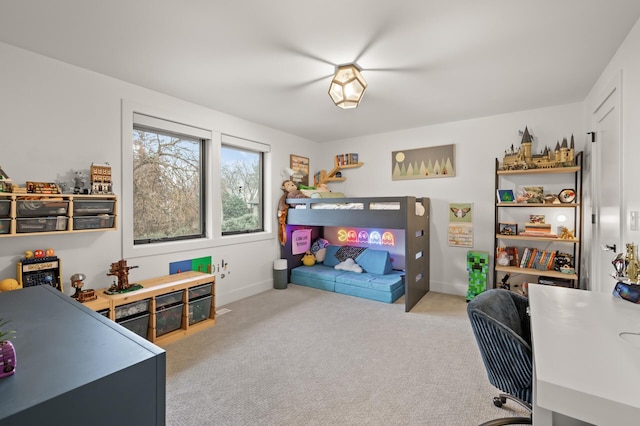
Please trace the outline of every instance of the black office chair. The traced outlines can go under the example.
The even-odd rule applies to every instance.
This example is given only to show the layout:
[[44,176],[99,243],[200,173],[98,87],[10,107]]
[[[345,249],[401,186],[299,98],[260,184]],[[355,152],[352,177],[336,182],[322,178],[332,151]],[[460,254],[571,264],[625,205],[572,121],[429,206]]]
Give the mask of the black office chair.
[[[528,312],[528,298],[505,289],[490,289],[478,295],[469,302],[467,311],[476,340],[491,384],[503,392],[493,399],[494,404],[500,407],[509,400],[514,401],[532,413],[532,377],[533,373],[530,322]],[[532,424],[531,413],[529,417],[506,417],[485,422],[480,426],[495,426],[515,424]]]

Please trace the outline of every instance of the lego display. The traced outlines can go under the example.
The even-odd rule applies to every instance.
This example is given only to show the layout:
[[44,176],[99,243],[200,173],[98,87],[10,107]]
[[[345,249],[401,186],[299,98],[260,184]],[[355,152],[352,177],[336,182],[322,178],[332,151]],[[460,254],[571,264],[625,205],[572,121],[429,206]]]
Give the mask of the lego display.
[[100,164],[96,163],[92,163],[90,171],[91,175],[91,194],[112,194],[112,172],[111,167],[108,163]]
[[520,147],[516,149],[511,145],[510,149],[506,149],[501,168],[503,170],[521,170],[541,168],[552,168],[576,166],[575,155],[575,146],[574,137],[572,134],[570,145],[564,137],[562,144],[558,141],[553,151],[549,147],[545,147],[541,154],[533,154],[532,149],[533,138],[526,126],[522,136]]
[[62,292],[64,292],[61,276],[61,260],[55,255],[55,251],[51,248],[46,249],[26,250],[24,256],[17,264],[17,281],[23,287],[28,287],[42,285],[50,285]]
[[116,262],[112,263],[107,276],[115,276],[117,279],[109,289],[105,290],[105,294],[118,294],[138,290],[142,288],[142,285],[134,283],[130,285],[128,277],[130,269],[138,268],[138,266],[127,266],[127,262],[124,258]]
[[71,285],[75,290],[74,294],[71,297],[83,303],[97,299],[97,295],[93,289],[83,289],[84,283],[85,278],[86,280],[86,275],[82,273],[77,273],[70,276]]

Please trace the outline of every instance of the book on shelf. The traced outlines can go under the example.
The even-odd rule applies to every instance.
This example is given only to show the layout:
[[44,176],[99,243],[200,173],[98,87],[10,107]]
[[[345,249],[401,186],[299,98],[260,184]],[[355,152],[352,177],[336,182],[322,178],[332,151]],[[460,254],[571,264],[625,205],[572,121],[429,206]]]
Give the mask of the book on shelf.
[[509,266],[519,266],[519,262],[518,251],[517,247],[511,246],[507,246],[505,249],[506,253],[507,252],[509,260],[510,261]]

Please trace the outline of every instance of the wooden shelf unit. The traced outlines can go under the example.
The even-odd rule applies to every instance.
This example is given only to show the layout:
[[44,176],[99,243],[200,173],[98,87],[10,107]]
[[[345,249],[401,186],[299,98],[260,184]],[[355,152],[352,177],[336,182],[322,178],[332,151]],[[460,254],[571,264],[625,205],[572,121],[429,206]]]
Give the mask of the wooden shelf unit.
[[[106,289],[97,290],[98,300],[105,299],[109,301],[109,318],[115,321],[115,309],[120,306],[150,298],[149,309],[149,323],[147,339],[160,346],[214,325],[216,321],[215,314],[215,275],[193,271],[189,271],[176,274],[138,281],[144,288],[132,292],[113,295],[104,294]],[[182,316],[180,328],[160,336],[156,336],[156,297],[179,291],[182,291]],[[211,298],[208,317],[202,321],[189,325],[189,289],[204,284],[211,284]],[[103,306],[102,302],[94,301],[94,304],[84,304],[95,311],[94,306]]]
[[[10,193],[0,192],[0,202],[7,201],[11,202],[8,216],[0,216],[0,221],[2,224],[1,229],[9,223],[9,228],[8,232],[0,233],[0,237],[10,237],[34,235],[46,235],[117,230],[117,221],[118,201],[116,195],[111,195],[61,194]],[[108,216],[112,217],[113,221],[110,227],[82,229],[74,229],[74,201],[82,202],[101,201],[113,201],[113,207],[112,212]],[[23,201],[53,201],[57,200],[68,202],[67,211],[63,214],[56,216],[52,215],[32,216],[20,216],[18,212],[17,203]],[[58,217],[62,217],[66,218],[66,226],[64,230],[41,231],[27,232],[18,232],[18,220],[23,220],[54,219]],[[81,220],[94,218],[101,219],[105,215],[97,214],[92,215],[77,215]]]
[[327,173],[324,169],[319,171],[319,179],[314,179],[314,186],[319,186],[317,185],[333,182],[341,182],[347,179],[344,177],[336,177],[337,173],[342,170],[358,168],[363,166],[365,164],[363,162],[359,162],[354,164],[339,165],[337,159],[334,158],[334,167],[331,171]]
[[[572,180],[562,178],[562,183],[566,183],[568,188],[571,184],[576,192],[575,202],[555,204],[551,203],[511,203],[495,202],[495,237],[494,246],[496,251],[502,241],[511,241],[515,244],[523,242],[552,244],[554,243],[563,244],[571,248],[565,250],[572,253],[576,273],[568,274],[553,270],[540,270],[532,268],[522,268],[518,266],[501,266],[494,262],[493,287],[497,287],[500,277],[506,274],[516,274],[535,276],[544,276],[554,278],[573,280],[573,288],[580,288],[581,239],[583,232],[581,204],[582,204],[582,172],[583,152],[578,152],[575,156],[576,166],[553,168],[547,168],[516,170],[500,170],[500,163],[498,159],[495,160],[495,194],[498,189],[503,189],[500,184],[504,178],[508,179],[516,176],[535,175],[547,175],[572,176]],[[552,211],[559,208],[572,210],[572,222],[575,232],[575,237],[568,239],[550,237],[523,235],[504,235],[499,233],[502,212],[515,207],[516,213],[520,213],[521,209],[548,209]],[[525,245],[517,245],[519,252],[524,249]]]

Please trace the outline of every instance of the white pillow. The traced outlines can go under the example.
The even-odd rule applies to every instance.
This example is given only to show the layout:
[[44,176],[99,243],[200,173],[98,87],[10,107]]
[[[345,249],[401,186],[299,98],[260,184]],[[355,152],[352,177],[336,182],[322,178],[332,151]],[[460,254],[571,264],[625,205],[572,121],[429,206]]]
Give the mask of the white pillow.
[[337,270],[342,270],[354,272],[358,273],[362,273],[363,269],[351,258],[347,258],[346,260],[338,264],[334,267]]

